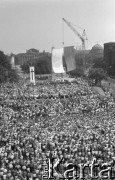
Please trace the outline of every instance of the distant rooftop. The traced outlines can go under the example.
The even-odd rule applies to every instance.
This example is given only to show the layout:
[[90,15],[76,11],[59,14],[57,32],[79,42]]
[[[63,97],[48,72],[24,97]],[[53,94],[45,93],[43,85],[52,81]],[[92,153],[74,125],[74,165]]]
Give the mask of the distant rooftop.
[[26,53],[39,53],[39,50],[32,48],[28,50],[26,50]]
[[103,50],[103,47],[99,44],[97,44],[93,46],[92,49],[93,50]]

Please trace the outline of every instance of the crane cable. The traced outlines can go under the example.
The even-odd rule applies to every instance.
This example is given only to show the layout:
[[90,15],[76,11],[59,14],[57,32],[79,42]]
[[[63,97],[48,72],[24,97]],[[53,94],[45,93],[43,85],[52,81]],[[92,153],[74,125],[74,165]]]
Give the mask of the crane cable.
[[62,44],[64,47],[64,21],[62,19]]

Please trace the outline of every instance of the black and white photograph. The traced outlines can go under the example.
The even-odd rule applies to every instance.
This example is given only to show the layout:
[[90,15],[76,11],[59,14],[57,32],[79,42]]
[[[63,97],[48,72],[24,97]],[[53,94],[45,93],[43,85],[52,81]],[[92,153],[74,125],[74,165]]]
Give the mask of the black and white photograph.
[[0,180],[115,180],[115,0],[0,0]]

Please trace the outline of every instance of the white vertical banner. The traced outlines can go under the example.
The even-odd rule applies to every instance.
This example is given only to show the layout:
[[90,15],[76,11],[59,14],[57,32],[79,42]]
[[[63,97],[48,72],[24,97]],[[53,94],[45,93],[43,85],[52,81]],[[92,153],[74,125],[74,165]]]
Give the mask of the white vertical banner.
[[75,56],[76,51],[74,47],[75,46],[67,46],[69,47],[64,47],[64,58],[66,66],[66,68],[67,72],[71,71],[75,69],[76,69],[76,65]]
[[30,69],[30,83],[33,83],[35,86],[35,71],[33,70],[35,70],[34,66],[31,66]]
[[54,73],[64,73],[65,71],[63,65],[63,48],[57,49],[53,48],[52,51],[52,68]]

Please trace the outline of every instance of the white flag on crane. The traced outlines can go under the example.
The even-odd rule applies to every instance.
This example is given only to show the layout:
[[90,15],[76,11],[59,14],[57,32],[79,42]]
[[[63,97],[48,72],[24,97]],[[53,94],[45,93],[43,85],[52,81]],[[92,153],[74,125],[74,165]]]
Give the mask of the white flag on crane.
[[53,48],[52,53],[52,69],[54,73],[65,73],[65,71],[68,72],[73,70],[76,69],[75,54],[75,50],[74,46],[69,46],[67,47],[66,47],[58,49]]
[[57,49],[53,48],[52,51],[52,68],[54,73],[64,73],[65,71],[63,65],[63,57],[64,49],[63,48]]
[[75,50],[74,46],[67,46],[69,47],[64,47],[64,58],[66,69],[67,72],[71,71],[75,69],[76,69],[75,55]]

